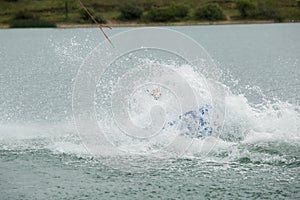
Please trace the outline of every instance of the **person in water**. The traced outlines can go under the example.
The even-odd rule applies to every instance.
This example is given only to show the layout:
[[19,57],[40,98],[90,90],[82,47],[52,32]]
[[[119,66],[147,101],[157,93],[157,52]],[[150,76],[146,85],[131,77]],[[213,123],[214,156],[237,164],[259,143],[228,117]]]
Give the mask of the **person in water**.
[[158,87],[152,90],[152,94],[151,95],[155,98],[153,99],[158,100],[161,96],[161,92],[159,88]]
[[156,87],[158,88],[154,88],[151,92],[148,90],[146,91],[149,92],[152,97],[156,100],[158,100],[161,96],[161,92],[160,88]]
[[198,109],[186,112],[178,117],[178,119],[167,123],[169,127],[171,127],[175,126],[181,130],[181,135],[189,136],[190,137],[199,139],[203,139],[208,136],[212,136],[213,130],[210,124],[209,110],[209,106],[205,106],[201,107]]
[[[213,131],[211,125],[210,126],[209,108],[211,108],[207,105],[204,105],[198,109],[189,111],[179,116],[177,120],[171,121],[166,124],[170,127],[175,126],[176,126],[182,130],[182,135],[185,135],[194,138],[202,139],[208,136],[211,136]],[[159,100],[162,94],[160,88],[157,87],[152,90],[151,95],[155,100]]]

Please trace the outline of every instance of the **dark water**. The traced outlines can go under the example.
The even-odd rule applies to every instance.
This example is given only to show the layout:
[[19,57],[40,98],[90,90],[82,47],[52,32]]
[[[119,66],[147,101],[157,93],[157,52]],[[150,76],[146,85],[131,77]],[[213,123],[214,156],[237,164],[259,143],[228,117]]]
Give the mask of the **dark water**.
[[[247,156],[236,161],[226,162],[220,162],[206,161],[194,159],[163,160],[163,165],[159,164],[159,168],[150,169],[142,173],[133,173],[118,171],[101,165],[101,158],[95,160],[68,155],[58,154],[45,150],[34,150],[18,151],[1,151],[1,179],[2,199],[46,199],[50,197],[57,199],[70,199],[74,198],[79,199],[118,198],[131,199],[150,198],[189,199],[197,198],[206,199],[230,199],[234,198],[269,199],[295,199],[299,198],[299,162],[289,163],[280,162],[276,163],[268,163],[252,162]],[[148,159],[150,164],[152,159]]]

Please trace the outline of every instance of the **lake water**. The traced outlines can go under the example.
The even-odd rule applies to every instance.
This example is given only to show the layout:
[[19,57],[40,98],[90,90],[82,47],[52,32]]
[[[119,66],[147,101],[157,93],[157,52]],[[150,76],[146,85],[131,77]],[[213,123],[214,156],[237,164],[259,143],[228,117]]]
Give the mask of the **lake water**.
[[[106,60],[102,56],[121,49],[120,43],[131,45],[140,40],[134,28],[115,28],[107,30],[108,36],[121,35],[112,38],[115,48],[104,48],[100,43],[105,40],[98,29],[0,29],[0,199],[185,199],[300,199],[300,24],[267,24],[265,25],[232,25],[165,27],[178,32],[168,38],[164,38],[163,34],[158,36],[158,44],[167,43],[174,48],[186,48],[183,53],[187,55],[201,54],[215,63],[201,70],[203,62],[198,63],[199,68],[186,66],[185,60],[158,49],[147,50],[143,49],[124,55],[112,62],[101,77],[97,76],[96,85],[92,93],[86,90],[84,81],[80,83],[80,75],[86,76],[82,71],[90,66],[100,66]],[[133,130],[138,133],[157,119],[158,124],[162,116],[169,120],[177,119],[178,108],[188,108],[193,95],[184,95],[190,88],[197,100],[201,99],[213,114],[209,117],[213,132],[212,136],[200,139],[188,138],[180,127],[169,129],[165,126],[161,128],[159,134],[145,138],[129,135]],[[78,99],[92,94],[94,99],[90,107],[96,113],[94,121],[110,143],[110,148],[104,145],[103,135],[97,136],[89,133],[96,131],[90,126],[80,126],[80,120],[87,121],[85,125],[91,123],[84,117],[85,105],[76,110],[81,102],[76,98],[77,87],[79,91]],[[156,101],[148,92],[156,85],[155,80],[162,80],[171,87],[173,78],[165,75],[174,72],[179,73],[184,82],[192,86],[181,88],[182,84],[174,83],[179,91],[161,86],[162,98]],[[129,100],[130,119],[140,128],[123,130],[129,127],[123,114],[122,99]],[[195,52],[189,44],[190,38],[199,43],[203,52]],[[160,109],[152,116],[153,106],[166,108],[163,114]],[[172,98],[181,95],[183,100],[178,106]],[[179,31],[186,42],[171,39],[178,36]],[[176,140],[176,148],[167,148],[170,141]],[[148,68],[147,74],[142,79],[138,73]],[[124,31],[131,31],[128,37],[134,37],[128,39],[122,35]],[[140,84],[149,77],[153,77],[152,82]],[[212,66],[217,74],[209,75]],[[123,93],[130,87],[135,88],[131,92]],[[221,108],[216,108],[214,102],[219,102]],[[171,69],[164,74],[160,69]],[[111,106],[117,109],[111,115]],[[213,122],[212,117],[219,119]],[[192,145],[186,144],[192,140]],[[137,67],[141,69],[133,72]],[[86,117],[93,118],[93,114]]]

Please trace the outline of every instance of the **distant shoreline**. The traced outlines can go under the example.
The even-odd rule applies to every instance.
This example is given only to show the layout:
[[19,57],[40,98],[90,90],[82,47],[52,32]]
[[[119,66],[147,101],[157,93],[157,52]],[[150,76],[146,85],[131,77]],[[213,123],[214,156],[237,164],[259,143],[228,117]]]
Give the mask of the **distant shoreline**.
[[[105,24],[106,26],[115,27],[136,27],[157,26],[186,26],[207,25],[225,25],[246,24],[269,24],[278,23],[273,21],[275,20],[242,20],[230,21],[226,20],[228,21],[214,21],[196,22],[190,21],[192,22],[177,22],[169,23],[171,22],[165,23],[148,23],[128,22],[120,23],[112,22]],[[57,28],[90,28],[99,27],[95,24],[83,24],[63,23],[57,23]],[[299,23],[300,21],[298,20],[290,20],[281,22],[279,23]],[[6,29],[10,28],[8,24],[0,24],[0,29]]]

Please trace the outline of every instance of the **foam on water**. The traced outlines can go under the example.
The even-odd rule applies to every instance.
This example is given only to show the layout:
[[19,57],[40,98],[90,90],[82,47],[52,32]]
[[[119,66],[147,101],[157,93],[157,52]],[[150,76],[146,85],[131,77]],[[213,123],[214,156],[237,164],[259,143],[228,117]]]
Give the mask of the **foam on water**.
[[[198,157],[200,150],[209,154],[207,159],[215,157],[227,160],[234,160],[249,156],[255,157],[255,160],[259,160],[286,159],[288,152],[285,144],[291,144],[298,152],[300,140],[300,110],[299,106],[278,100],[272,103],[266,100],[263,103],[257,104],[250,103],[247,99],[244,94],[233,94],[228,87],[224,86],[226,89],[225,101],[226,115],[223,130],[220,136],[213,135],[202,139],[193,139],[192,143],[184,154],[186,156]],[[49,149],[55,152],[82,155],[88,155],[88,152],[82,143],[74,125],[72,122],[53,125],[45,124],[9,124],[1,125],[0,132],[1,149],[28,149],[36,147]],[[163,151],[165,157],[168,150],[163,149],[179,135],[183,131],[175,127],[163,128],[160,133],[150,138],[146,141],[126,136],[114,122],[111,117],[106,120],[98,122],[103,131],[109,134],[109,140],[113,143],[115,148],[121,150],[127,154],[140,154],[147,155]],[[137,91],[130,97],[130,117],[133,123],[141,127],[145,127],[151,123],[151,110],[155,105],[164,108],[165,121],[176,119],[181,111],[177,105],[177,101],[172,92],[162,90],[163,94],[161,100],[155,100],[143,90]],[[176,69],[192,87],[198,101],[203,105],[210,105],[211,101],[211,97],[205,83],[198,73],[194,72],[191,67],[185,65]],[[210,144],[215,145],[211,153],[205,151],[206,146]],[[277,152],[276,155],[265,153],[270,148]],[[180,136],[183,143],[187,136]],[[264,149],[263,153],[260,152],[262,147]],[[170,156],[173,155],[171,151]]]

